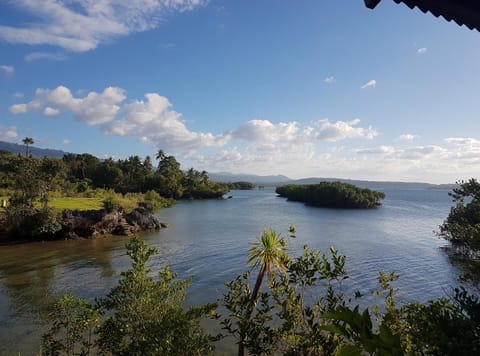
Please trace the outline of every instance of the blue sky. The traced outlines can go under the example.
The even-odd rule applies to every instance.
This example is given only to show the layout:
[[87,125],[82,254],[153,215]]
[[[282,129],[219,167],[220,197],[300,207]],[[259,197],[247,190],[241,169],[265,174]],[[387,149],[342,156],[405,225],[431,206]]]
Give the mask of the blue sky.
[[212,172],[226,171],[235,173],[282,174],[295,178],[311,176],[377,180],[421,181],[444,183],[479,176],[480,169],[480,33],[393,2],[384,0],[373,11],[366,8],[361,0],[338,1],[246,0],[237,1],[195,0],[98,0],[0,0],[0,140],[20,143],[25,136],[33,137],[36,146],[106,157],[123,158],[130,155],[151,156],[160,148],[177,157],[185,169],[191,167]]

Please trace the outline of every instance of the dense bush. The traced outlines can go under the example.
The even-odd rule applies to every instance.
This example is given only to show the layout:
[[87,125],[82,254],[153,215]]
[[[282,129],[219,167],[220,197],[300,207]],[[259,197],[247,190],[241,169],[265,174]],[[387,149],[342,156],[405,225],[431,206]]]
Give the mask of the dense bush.
[[385,198],[384,193],[364,188],[363,189],[350,184],[338,182],[320,182],[319,184],[303,185],[290,184],[282,186],[276,188],[276,193],[283,197],[285,197],[292,201],[299,201],[314,206],[334,208],[362,209],[375,208],[381,205],[381,200]]
[[470,179],[472,180],[459,182],[459,186],[449,193],[456,205],[451,210],[446,220],[440,227],[440,235],[455,245],[465,248],[466,252],[469,253],[472,251],[480,251],[480,183],[475,179]]
[[100,354],[127,355],[208,355],[213,351],[212,341],[215,339],[205,332],[199,322],[202,317],[214,315],[216,304],[209,304],[185,310],[183,305],[186,297],[186,289],[189,284],[188,280],[180,280],[166,267],[161,270],[157,278],[153,278],[147,264],[151,256],[157,252],[154,248],[148,248],[142,240],[133,237],[127,245],[127,253],[133,261],[130,269],[122,273],[118,285],[111,290],[106,297],[98,299],[94,306],[87,301],[69,296],[65,296],[54,305],[51,315],[51,328],[43,337],[42,348],[46,355],[88,355],[95,350]]

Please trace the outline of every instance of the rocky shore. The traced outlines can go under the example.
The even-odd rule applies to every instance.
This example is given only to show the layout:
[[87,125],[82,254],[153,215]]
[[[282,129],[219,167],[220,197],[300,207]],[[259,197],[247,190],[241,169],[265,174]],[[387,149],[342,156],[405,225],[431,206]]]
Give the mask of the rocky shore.
[[92,238],[104,235],[113,235],[130,236],[141,232],[152,231],[167,227],[167,224],[159,222],[147,208],[139,207],[129,213],[125,213],[122,211],[117,211],[109,213],[103,210],[76,211],[68,210],[63,210],[61,220],[62,228],[58,234],[60,238],[70,239],[73,238]]
[[130,236],[144,232],[154,231],[168,227],[168,224],[160,222],[155,217],[150,210],[144,207],[139,207],[128,213],[121,211],[108,212],[104,210],[88,210],[84,211],[74,210],[63,210],[57,220],[60,225],[60,229],[53,234],[42,234],[34,238],[23,238],[19,236],[13,236],[4,230],[0,231],[1,240],[5,242],[22,242],[36,240],[57,240],[87,238],[92,238],[115,235],[120,236]]

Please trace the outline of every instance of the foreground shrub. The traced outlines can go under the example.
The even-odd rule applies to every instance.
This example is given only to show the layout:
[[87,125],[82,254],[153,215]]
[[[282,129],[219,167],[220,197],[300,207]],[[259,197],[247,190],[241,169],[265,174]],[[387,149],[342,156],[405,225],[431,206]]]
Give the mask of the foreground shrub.
[[[54,316],[51,329],[43,338],[43,348],[48,354],[55,355],[62,353],[73,354],[75,350],[79,350],[77,354],[89,354],[81,352],[95,349],[101,354],[130,355],[210,355],[213,351],[212,342],[214,338],[207,334],[199,324],[202,317],[215,315],[216,304],[209,304],[198,307],[191,307],[185,311],[183,306],[186,296],[186,289],[190,282],[188,280],[178,281],[176,275],[171,273],[167,266],[162,269],[156,281],[151,275],[151,270],[147,267],[147,263],[156,250],[148,247],[143,241],[133,237],[127,244],[127,253],[132,260],[132,268],[122,273],[118,285],[111,290],[106,297],[98,300],[93,308],[85,301],[66,296],[57,303],[55,308],[58,312]],[[89,330],[94,325],[93,337]]]

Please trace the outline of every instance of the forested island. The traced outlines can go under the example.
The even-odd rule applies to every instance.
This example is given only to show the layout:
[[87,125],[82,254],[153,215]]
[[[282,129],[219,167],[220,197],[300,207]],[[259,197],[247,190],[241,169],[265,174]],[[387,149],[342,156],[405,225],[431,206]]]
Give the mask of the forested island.
[[289,200],[303,202],[309,205],[321,207],[349,209],[368,209],[375,208],[381,205],[381,200],[385,198],[385,193],[364,188],[360,188],[348,183],[336,182],[321,182],[318,184],[307,184],[303,185],[291,184],[284,185],[276,188],[276,192],[280,197],[285,197]]
[[184,172],[175,157],[166,155],[163,150],[159,150],[156,156],[159,165],[155,168],[149,155],[143,160],[136,156],[115,160],[111,158],[101,160],[90,154],[67,154],[60,158],[43,157],[38,159],[30,154],[29,146],[34,143],[31,138],[25,138],[25,155],[0,151],[0,234],[2,240],[31,240],[60,239],[78,237],[93,237],[99,235],[129,235],[148,230],[155,230],[167,225],[157,221],[152,214],[156,209],[170,205],[177,199],[218,199],[230,190],[226,184],[212,182],[206,171],[198,171],[192,168]]
[[242,181],[236,181],[238,182],[233,182],[227,183],[230,190],[250,190],[255,189],[256,185],[250,182]]

